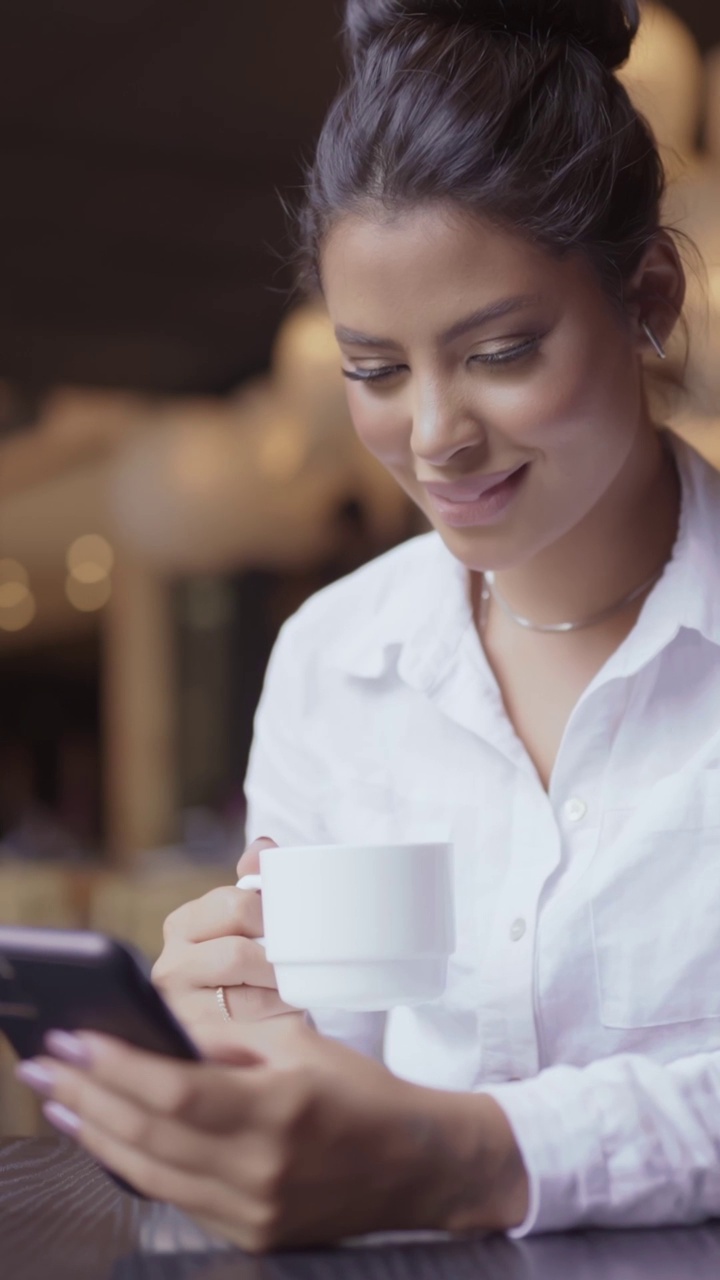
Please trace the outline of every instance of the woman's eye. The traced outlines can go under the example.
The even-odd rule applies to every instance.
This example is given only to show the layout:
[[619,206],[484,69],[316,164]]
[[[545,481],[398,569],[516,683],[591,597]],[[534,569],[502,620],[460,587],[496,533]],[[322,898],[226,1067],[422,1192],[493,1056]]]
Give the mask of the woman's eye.
[[[538,335],[513,346],[490,352],[470,356],[470,363],[480,363],[486,365],[494,365],[505,364],[519,360],[537,350],[541,339]],[[350,380],[369,383],[391,378],[397,374],[407,370],[407,365],[395,365],[363,370],[350,370],[342,368],[343,375]]]
[[343,375],[348,379],[363,382],[372,382],[384,379],[404,370],[407,367],[403,365],[396,365],[376,369],[362,370],[348,370],[344,368],[342,370]]
[[539,347],[540,337],[534,337],[519,344],[492,352],[470,356],[471,362],[476,362],[488,365],[509,363],[518,360],[534,351]]

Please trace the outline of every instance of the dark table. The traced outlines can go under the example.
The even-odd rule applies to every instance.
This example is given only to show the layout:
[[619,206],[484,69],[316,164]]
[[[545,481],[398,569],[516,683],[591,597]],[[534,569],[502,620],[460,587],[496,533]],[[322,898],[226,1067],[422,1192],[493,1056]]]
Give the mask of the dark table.
[[251,1257],[207,1236],[194,1224],[170,1207],[127,1197],[71,1143],[58,1139],[0,1140],[0,1275],[3,1280],[341,1280],[636,1280],[717,1280],[720,1276],[720,1225],[653,1231],[575,1233],[514,1242],[498,1237],[464,1241],[441,1239],[368,1241],[344,1247]]

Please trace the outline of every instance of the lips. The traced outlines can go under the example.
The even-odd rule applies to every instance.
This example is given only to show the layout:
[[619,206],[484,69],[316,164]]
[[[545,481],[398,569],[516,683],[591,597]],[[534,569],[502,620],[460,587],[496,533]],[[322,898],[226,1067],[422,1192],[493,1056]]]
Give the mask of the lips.
[[523,468],[527,464],[520,464],[519,466],[500,472],[477,476],[450,482],[421,482],[428,493],[432,496],[447,502],[460,504],[473,502],[497,488]]
[[530,466],[529,462],[508,470],[446,483],[432,482],[425,485],[430,505],[443,525],[458,529],[470,529],[494,525],[501,522],[523,488]]

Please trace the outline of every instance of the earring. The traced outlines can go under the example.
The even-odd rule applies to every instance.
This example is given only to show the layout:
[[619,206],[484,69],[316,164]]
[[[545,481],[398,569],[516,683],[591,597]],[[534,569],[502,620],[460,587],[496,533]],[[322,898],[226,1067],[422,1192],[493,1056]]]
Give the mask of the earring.
[[660,359],[665,361],[667,354],[662,344],[653,331],[648,323],[643,321],[641,326],[653,348]]

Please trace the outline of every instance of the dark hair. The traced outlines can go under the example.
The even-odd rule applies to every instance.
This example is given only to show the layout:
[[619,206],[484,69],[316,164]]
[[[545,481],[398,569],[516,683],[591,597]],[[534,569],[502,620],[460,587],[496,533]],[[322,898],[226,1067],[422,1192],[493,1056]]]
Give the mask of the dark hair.
[[594,264],[611,297],[621,302],[625,283],[658,228],[665,178],[654,136],[613,71],[626,61],[639,24],[637,0],[347,0],[345,33],[350,65],[349,79],[328,113],[308,177],[305,204],[301,215],[300,280],[311,289],[320,287],[320,254],[324,237],[338,216],[378,206],[389,213],[428,200],[448,201],[512,229],[556,253],[580,251]]

